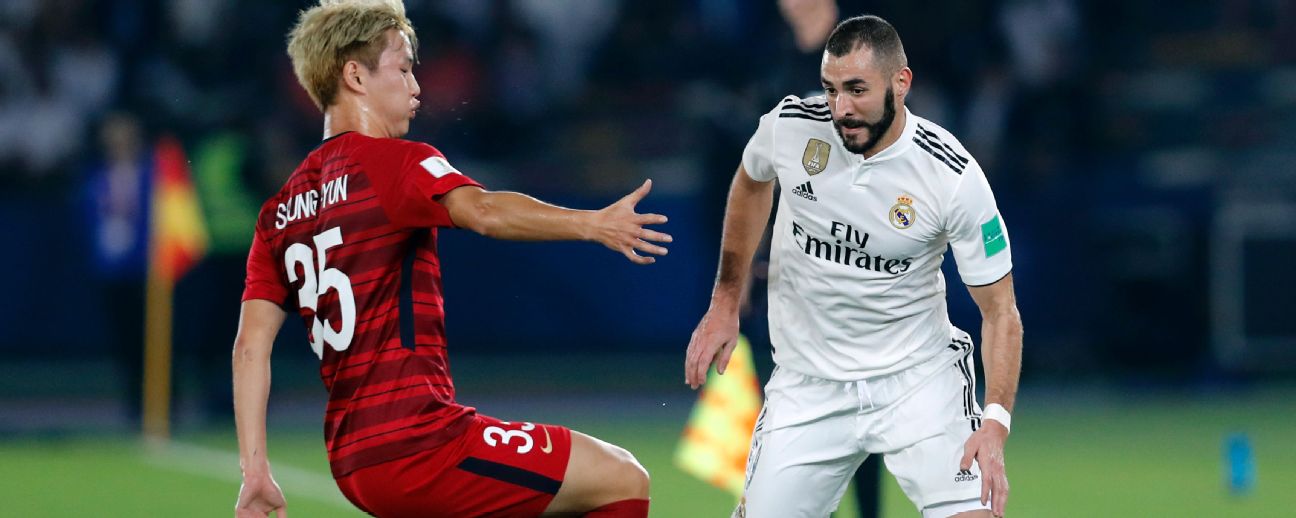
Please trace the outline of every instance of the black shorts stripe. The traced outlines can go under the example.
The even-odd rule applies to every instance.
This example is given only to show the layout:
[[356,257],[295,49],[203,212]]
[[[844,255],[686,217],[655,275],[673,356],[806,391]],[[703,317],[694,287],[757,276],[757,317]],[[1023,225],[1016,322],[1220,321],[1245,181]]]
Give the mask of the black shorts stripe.
[[830,111],[826,105],[819,107],[814,107],[814,108],[796,104],[789,104],[782,107],[781,113],[789,113],[789,110],[803,112],[809,114],[823,116],[830,116]]
[[[972,406],[972,402],[975,395],[974,383],[970,374],[967,362],[967,356],[959,360],[955,364],[964,380],[963,389],[963,398],[962,402],[964,418],[970,421],[973,417]],[[972,423],[974,428],[975,431],[975,423]]]
[[981,424],[981,420],[978,414],[974,411],[976,394],[975,387],[976,387],[975,376],[970,367],[970,361],[973,345],[970,340],[964,340],[957,338],[952,338],[948,347],[954,350],[963,352],[964,356],[956,361],[955,365],[964,380],[962,407],[964,412],[964,418],[969,420],[972,431],[979,429]]
[[963,392],[963,409],[965,418],[971,417],[971,407],[969,403],[971,396],[971,390],[972,384],[966,364],[966,358],[957,361],[956,365],[964,379]]
[[540,474],[517,467],[474,457],[467,457],[458,465],[459,469],[484,477],[490,478],[536,491],[552,495],[556,494],[561,486],[561,481],[550,478]]
[[825,116],[822,117],[792,112],[787,113],[780,113],[779,118],[797,118],[806,119],[814,121],[827,122],[831,122],[831,116]]
[[924,136],[930,142],[937,145],[945,150],[953,158],[965,166],[969,161],[969,160],[956,152],[952,147],[942,141],[937,134],[925,128],[919,124],[917,126],[919,134]]
[[956,174],[962,174],[962,168],[956,165],[944,154],[933,149],[919,137],[915,136],[912,141],[921,148],[945,164]]

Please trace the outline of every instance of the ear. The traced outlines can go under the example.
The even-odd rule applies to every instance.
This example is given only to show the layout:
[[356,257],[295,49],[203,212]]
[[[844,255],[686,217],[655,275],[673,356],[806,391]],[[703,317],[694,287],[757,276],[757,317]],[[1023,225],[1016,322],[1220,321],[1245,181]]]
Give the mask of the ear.
[[344,65],[342,71],[342,77],[343,87],[356,93],[361,94],[366,93],[366,88],[364,84],[369,78],[367,68],[353,60],[349,60]]
[[911,86],[912,78],[912,72],[910,68],[905,66],[893,74],[892,81],[892,88],[897,98],[904,98],[907,94]]

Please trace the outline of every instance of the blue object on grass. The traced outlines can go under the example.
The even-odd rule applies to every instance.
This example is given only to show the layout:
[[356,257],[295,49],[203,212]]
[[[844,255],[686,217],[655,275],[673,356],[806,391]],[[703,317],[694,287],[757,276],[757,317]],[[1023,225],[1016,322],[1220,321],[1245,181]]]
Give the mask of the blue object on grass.
[[1249,494],[1253,489],[1256,482],[1256,472],[1253,448],[1247,433],[1232,433],[1225,439],[1224,448],[1225,477],[1231,494],[1238,496]]

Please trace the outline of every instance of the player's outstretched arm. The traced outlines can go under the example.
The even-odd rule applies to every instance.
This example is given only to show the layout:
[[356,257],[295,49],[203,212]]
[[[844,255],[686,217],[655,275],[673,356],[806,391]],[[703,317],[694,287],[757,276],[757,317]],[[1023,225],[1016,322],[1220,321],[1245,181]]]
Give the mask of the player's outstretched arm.
[[667,248],[653,243],[671,243],[672,236],[645,227],[649,225],[665,224],[668,220],[664,215],[635,213],[635,206],[651,190],[651,179],[636,190],[605,208],[595,211],[569,209],[545,203],[521,193],[486,191],[477,187],[462,187],[453,190],[443,196],[441,202],[447,209],[456,225],[466,228],[485,236],[499,239],[536,241],[569,240],[595,241],[621,253],[636,264],[650,264],[656,261],[654,257],[639,255],[638,251],[656,255],[666,255]]
[[235,415],[243,480],[235,510],[236,518],[265,518],[272,513],[279,518],[287,517],[285,500],[279,487],[272,477],[266,451],[266,413],[270,384],[270,356],[274,340],[286,316],[284,310],[272,302],[256,299],[243,302],[232,361]]
[[705,382],[708,370],[714,363],[718,372],[723,374],[736,343],[739,326],[738,317],[745,285],[750,276],[751,263],[767,225],[772,204],[774,182],[759,182],[749,176],[741,164],[732,182],[726,209],[719,269],[709,308],[692,335],[686,355],[685,371],[686,383],[695,389]]
[[[982,358],[986,375],[986,406],[1001,405],[1007,413],[1012,411],[1019,379],[1023,334],[1023,328],[1015,300],[1012,273],[994,283],[979,287],[969,287],[969,291],[982,313]],[[966,443],[961,469],[970,469],[974,457],[982,472],[982,502],[990,502],[994,516],[1003,516],[1009,491],[1005,468],[1004,443],[1009,432],[1007,424],[996,420],[987,412],[980,429],[972,435]]]

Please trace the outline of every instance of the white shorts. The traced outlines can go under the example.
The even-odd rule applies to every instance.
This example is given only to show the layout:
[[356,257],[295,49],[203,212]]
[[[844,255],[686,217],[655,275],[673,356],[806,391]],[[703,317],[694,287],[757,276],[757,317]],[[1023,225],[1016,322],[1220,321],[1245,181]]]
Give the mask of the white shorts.
[[747,467],[746,490],[734,516],[748,518],[825,517],[836,509],[850,479],[868,454],[882,454],[887,467],[908,497],[927,518],[942,517],[973,509],[990,509],[980,503],[981,475],[976,462],[968,472],[959,469],[966,439],[980,426],[981,409],[976,402],[971,340],[959,330],[947,349],[931,359],[902,372],[854,382],[844,382],[819,379],[776,367],[766,390],[766,402],[755,427]]

